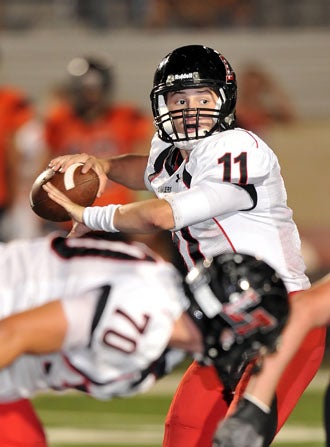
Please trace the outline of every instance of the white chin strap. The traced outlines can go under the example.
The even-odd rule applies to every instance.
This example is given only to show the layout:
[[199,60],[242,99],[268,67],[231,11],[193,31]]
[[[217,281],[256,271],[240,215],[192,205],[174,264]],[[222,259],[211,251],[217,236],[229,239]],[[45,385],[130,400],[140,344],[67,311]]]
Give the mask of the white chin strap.
[[187,151],[192,151],[200,140],[191,140],[187,141],[178,141],[174,143],[176,148],[181,149]]
[[[183,150],[189,151],[193,150],[197,144],[202,140],[199,139],[190,139],[192,140],[177,141],[173,144],[180,149],[185,149]],[[203,137],[208,131],[208,129],[198,129],[197,133],[199,137]],[[179,133],[178,132],[178,137],[181,139],[185,138],[185,134]]]

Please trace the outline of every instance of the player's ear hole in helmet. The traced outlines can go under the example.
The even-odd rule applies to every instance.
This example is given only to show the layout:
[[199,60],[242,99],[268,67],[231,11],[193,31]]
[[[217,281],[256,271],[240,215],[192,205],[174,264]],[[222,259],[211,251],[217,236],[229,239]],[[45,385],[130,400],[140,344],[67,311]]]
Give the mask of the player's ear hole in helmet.
[[[237,92],[236,75],[229,63],[222,54],[215,50],[201,45],[188,45],[176,49],[163,58],[156,70],[154,76],[153,87],[150,96],[155,125],[157,129],[159,137],[164,141],[172,143],[182,141],[197,140],[208,136],[216,132],[233,127],[235,122],[235,112]],[[201,87],[209,88],[215,92],[218,97],[216,108],[183,109],[170,112],[166,104],[167,96],[169,92]],[[212,118],[214,125],[207,133],[198,131],[201,118]],[[191,124],[189,125],[191,133],[187,132],[187,116],[191,117],[194,113],[195,119],[195,131],[191,132]],[[182,133],[177,131],[175,123],[178,119],[183,121],[185,131]]]
[[280,335],[289,315],[289,304],[287,290],[282,280],[271,266],[263,261],[252,256],[244,254],[229,253],[217,256],[213,259],[201,262],[186,275],[185,282],[186,292],[190,298],[190,305],[188,312],[203,334],[204,352],[197,360],[203,364],[214,364],[222,380],[229,386],[236,386],[230,381],[239,379],[239,375],[235,378],[235,373],[239,373],[240,368],[266,351],[273,352],[277,347]]

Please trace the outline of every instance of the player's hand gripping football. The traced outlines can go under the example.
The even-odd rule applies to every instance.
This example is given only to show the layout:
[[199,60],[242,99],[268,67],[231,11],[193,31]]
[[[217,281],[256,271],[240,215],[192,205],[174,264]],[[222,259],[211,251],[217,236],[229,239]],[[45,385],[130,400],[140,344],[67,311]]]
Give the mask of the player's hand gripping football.
[[85,208],[73,202],[64,194],[55,187],[51,182],[48,182],[42,186],[47,193],[50,199],[54,201],[63,207],[68,213],[71,217],[73,221],[73,227],[67,237],[80,237],[91,231],[83,222],[83,213]]
[[267,429],[267,424],[269,415],[263,411],[257,406],[248,400],[244,398],[239,402],[237,409],[234,414],[223,421],[220,422],[214,435],[212,447],[260,447],[264,446],[265,432]]
[[65,172],[68,167],[76,163],[83,163],[82,173],[86,173],[92,168],[97,174],[99,178],[100,183],[99,188],[97,193],[97,197],[100,197],[103,193],[105,189],[107,181],[108,181],[107,174],[109,170],[109,164],[108,160],[99,158],[83,153],[77,154],[60,156],[55,158],[50,161],[48,166],[55,171]]

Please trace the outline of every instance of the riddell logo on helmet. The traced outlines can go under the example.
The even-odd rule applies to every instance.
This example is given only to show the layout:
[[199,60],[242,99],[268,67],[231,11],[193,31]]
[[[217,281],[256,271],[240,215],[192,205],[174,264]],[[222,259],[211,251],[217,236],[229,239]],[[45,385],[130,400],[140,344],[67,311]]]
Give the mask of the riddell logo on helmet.
[[191,78],[193,77],[193,73],[185,73],[181,74],[178,74],[174,75],[174,79],[186,79]]
[[168,75],[166,81],[166,85],[172,85],[174,81],[181,80],[192,79],[190,80],[199,81],[200,79],[200,77],[198,72],[192,72],[192,73],[172,74]]

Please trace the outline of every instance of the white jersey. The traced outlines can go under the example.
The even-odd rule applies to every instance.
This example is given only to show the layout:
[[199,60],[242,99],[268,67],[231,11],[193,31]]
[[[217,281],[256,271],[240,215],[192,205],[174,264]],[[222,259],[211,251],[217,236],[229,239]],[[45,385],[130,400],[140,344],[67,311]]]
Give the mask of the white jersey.
[[114,396],[128,395],[147,390],[158,377],[170,371],[184,356],[183,351],[166,349],[173,325],[187,305],[187,299],[182,291],[178,274],[172,265],[163,261],[141,244],[128,244],[89,238],[66,239],[57,235],[29,241],[22,240],[0,245],[0,301],[0,318],[31,308],[56,299],[61,299],[69,325],[62,351],[54,354],[38,356],[24,355],[0,371],[0,403],[32,395],[38,390],[75,388],[100,399],[109,399]]
[[295,224],[292,218],[292,211],[287,205],[287,196],[277,157],[271,149],[257,135],[239,128],[218,133],[197,142],[187,158],[183,160],[179,149],[160,140],[157,135],[154,136],[145,175],[146,186],[160,198],[166,199],[172,207],[175,223],[173,238],[189,270],[197,260],[226,252],[239,252],[261,257],[279,272],[289,291],[306,289],[311,285],[305,274],[305,265],[301,255],[300,238]]

